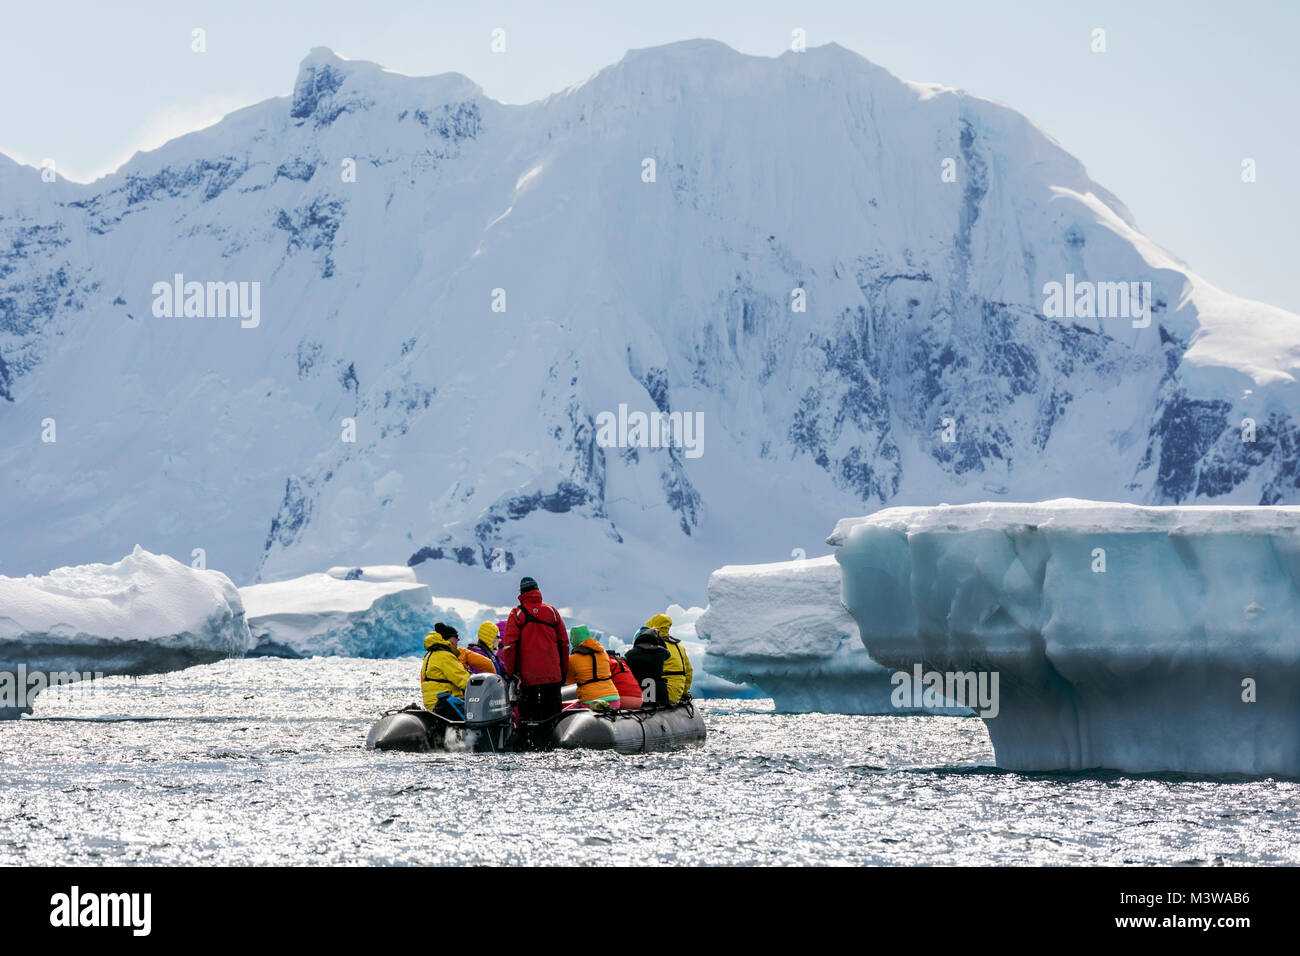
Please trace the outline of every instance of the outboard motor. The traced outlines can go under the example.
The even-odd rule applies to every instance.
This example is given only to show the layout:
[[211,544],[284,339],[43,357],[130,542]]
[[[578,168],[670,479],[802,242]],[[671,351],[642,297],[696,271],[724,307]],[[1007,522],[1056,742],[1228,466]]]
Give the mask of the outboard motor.
[[509,749],[513,739],[513,717],[506,682],[497,674],[474,674],[469,679],[465,693],[465,724],[467,741],[472,741],[474,751],[500,752]]

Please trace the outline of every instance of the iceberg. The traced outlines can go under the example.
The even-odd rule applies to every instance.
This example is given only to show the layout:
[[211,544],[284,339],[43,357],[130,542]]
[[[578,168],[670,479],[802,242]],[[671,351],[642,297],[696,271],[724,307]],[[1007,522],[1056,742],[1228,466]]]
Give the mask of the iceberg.
[[709,607],[696,623],[696,630],[707,642],[709,669],[720,679],[752,685],[774,699],[776,711],[792,713],[818,712],[866,715],[919,713],[967,715],[967,708],[895,706],[891,671],[873,659],[859,638],[854,619],[840,602],[841,573],[834,554],[822,557],[767,564],[727,566],[713,572],[708,583]]
[[941,672],[993,672],[1001,675],[998,714],[985,720],[999,767],[1025,771],[1112,769],[1129,772],[1182,772],[1202,774],[1300,775],[1300,507],[1154,507],[1065,499],[1033,504],[997,503],[885,509],[867,517],[841,520],[828,540],[842,569],[843,598],[873,659],[901,670],[919,665]]
[[711,653],[710,640],[698,630],[698,622],[707,609],[696,606],[685,608],[677,604],[670,604],[665,613],[674,621],[670,632],[681,641],[692,664],[693,676],[691,690],[692,695],[698,698],[718,698],[751,699],[767,696],[759,689],[742,680],[732,680],[718,672],[718,664],[715,656]]
[[[434,619],[455,627],[463,636],[462,645],[473,640],[479,624],[485,621],[498,623],[506,619],[516,604],[492,605],[465,598],[455,598],[434,596],[432,600]],[[564,620],[569,621],[569,615]]]
[[95,564],[59,568],[44,576],[0,577],[0,718],[11,719],[30,712],[32,699],[49,685],[71,683],[97,676],[155,674],[240,655],[250,648],[250,635],[238,590],[226,575],[214,570],[196,570],[165,555],[152,554],[137,545],[131,554],[114,564]]
[[436,615],[429,586],[418,582],[411,567],[381,565],[368,567],[340,567],[279,582],[258,584],[239,589],[253,641],[250,655],[282,657],[339,656],[369,658],[390,658],[421,654],[423,636],[441,619],[464,631],[463,622],[454,614]]

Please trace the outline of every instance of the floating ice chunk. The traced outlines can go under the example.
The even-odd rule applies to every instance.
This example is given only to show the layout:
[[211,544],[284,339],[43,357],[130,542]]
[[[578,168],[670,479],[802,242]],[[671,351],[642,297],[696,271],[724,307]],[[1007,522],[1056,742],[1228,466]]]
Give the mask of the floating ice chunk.
[[[461,641],[463,646],[473,639],[479,625],[486,620],[497,624],[506,619],[515,605],[490,605],[468,599],[441,597],[435,596],[432,600],[435,619],[455,627],[466,639]],[[569,609],[561,609],[562,614]],[[566,623],[571,618],[565,617]]]
[[890,508],[865,518],[842,520],[829,540],[843,569],[843,597],[873,658],[898,669],[920,664],[938,671],[996,671],[1001,675],[998,717],[986,720],[999,767],[1021,770],[1094,769],[1300,775],[1300,507],[1146,507],[1065,499],[1034,504],[992,503],[933,508]]
[[698,698],[725,698],[748,699],[770,696],[759,688],[743,680],[732,679],[719,672],[719,666],[726,667],[726,661],[720,662],[711,654],[708,641],[682,641],[692,665],[693,673],[691,695]]
[[[859,639],[856,624],[840,601],[840,569],[832,555],[819,558],[771,564],[723,567],[712,574],[709,583],[709,607],[696,623],[697,633],[706,640],[710,671],[723,678],[753,685],[775,700],[777,711],[864,714],[913,714],[919,708],[894,706],[892,672],[873,661]],[[968,710],[944,706],[926,711],[941,714],[969,714]]]
[[59,568],[44,576],[0,577],[0,717],[11,718],[30,710],[31,698],[47,683],[71,682],[86,674],[139,675],[165,672],[243,654],[250,647],[250,636],[238,590],[224,574],[214,570],[196,570],[165,555],[155,555],[137,546],[132,553],[113,565],[96,564]]
[[423,637],[441,617],[436,617],[429,587],[416,581],[413,570],[399,566],[360,567],[343,567],[280,582],[253,585],[240,590],[254,642],[252,655],[289,657],[334,656],[389,658],[423,653]]
[[360,567],[352,566],[332,567],[326,573],[329,577],[341,580],[359,580],[369,582],[400,582],[417,583],[414,569],[404,565],[378,565],[376,566]]

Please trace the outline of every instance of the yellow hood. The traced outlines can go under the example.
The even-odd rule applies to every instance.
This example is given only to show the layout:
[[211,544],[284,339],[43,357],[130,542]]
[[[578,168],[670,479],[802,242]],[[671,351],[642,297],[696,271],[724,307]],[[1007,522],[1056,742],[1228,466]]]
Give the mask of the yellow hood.
[[672,623],[672,620],[665,614],[660,613],[653,616],[644,625],[655,629],[661,637],[668,637]]
[[485,645],[489,650],[495,650],[499,634],[497,625],[493,622],[488,621],[481,624],[477,631],[477,639]]
[[451,648],[450,642],[436,632],[431,631],[427,633],[424,639],[424,646],[426,650],[430,650],[436,645],[442,645]]

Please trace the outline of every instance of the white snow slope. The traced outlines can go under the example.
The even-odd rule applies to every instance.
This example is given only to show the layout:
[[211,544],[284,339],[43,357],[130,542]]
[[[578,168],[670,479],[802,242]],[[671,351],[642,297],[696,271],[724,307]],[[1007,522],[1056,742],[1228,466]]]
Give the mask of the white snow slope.
[[[891,671],[872,660],[859,638],[856,623],[840,602],[840,568],[833,555],[817,558],[761,565],[724,567],[714,572],[709,579],[709,606],[695,627],[707,641],[709,666],[714,674],[738,682],[747,682],[774,699],[777,711],[861,714],[909,714],[921,708],[897,707],[892,700]],[[967,715],[971,712],[964,708],[925,708],[928,713]]]
[[1148,507],[1061,499],[1037,504],[986,503],[937,508],[893,508],[839,523],[829,541],[843,570],[843,598],[872,657],[889,667],[999,673],[1000,709],[986,722],[999,766],[1017,770],[1116,770],[1300,775],[1300,507]]
[[436,617],[429,588],[417,581],[413,570],[405,566],[342,567],[285,581],[256,585],[239,589],[253,642],[253,655],[290,657],[333,656],[388,658],[423,653],[422,639],[443,616]]
[[[42,577],[0,577],[0,674],[16,675],[21,667],[29,674],[71,674],[136,675],[159,673],[244,654],[251,642],[238,591],[226,575],[212,570],[195,570],[164,555],[151,554],[137,546],[130,555],[111,565],[98,564],[59,568]],[[14,718],[24,707],[0,707],[0,716]]]
[[[887,504],[1074,495],[1146,501],[1297,501],[1299,317],[1216,291],[1140,233],[1126,209],[1041,130],[1010,109],[962,92],[904,82],[837,45],[771,58],[745,56],[713,41],[691,41],[635,52],[575,87],[524,107],[498,104],[462,75],[409,78],[317,48],[302,62],[292,95],[257,104],[145,154],[91,185],[50,182],[0,156],[0,474],[6,476],[0,570],[12,574],[123,554],[138,540],[152,551],[187,556],[199,546],[241,585],[301,575],[345,561],[410,564],[435,592],[508,605],[520,574],[538,576],[547,599],[604,624],[618,623],[632,586],[649,605],[702,604],[707,572],[729,562],[782,559],[840,516]],[[1151,325],[1135,329],[1128,318],[1047,316],[1044,288],[1069,276],[1084,282],[1151,282]],[[620,408],[703,416],[695,449],[601,445],[596,421]],[[157,293],[179,274],[189,283],[245,282],[250,316],[256,282],[258,319],[156,317]],[[1257,441],[1240,440],[1244,416],[1257,422]]]

